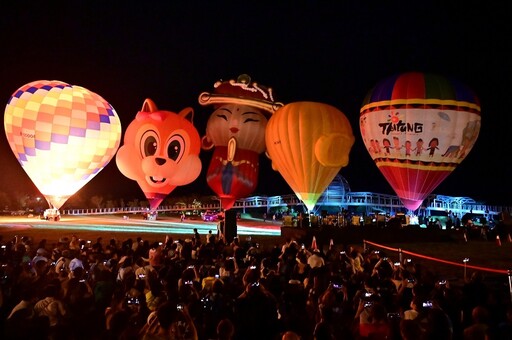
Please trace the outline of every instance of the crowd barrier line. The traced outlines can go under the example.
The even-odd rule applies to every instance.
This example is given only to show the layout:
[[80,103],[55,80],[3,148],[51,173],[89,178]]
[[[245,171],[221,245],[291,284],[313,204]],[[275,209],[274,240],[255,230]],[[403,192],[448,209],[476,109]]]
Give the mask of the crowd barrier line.
[[508,275],[512,274],[510,270],[503,270],[484,267],[470,265],[463,263],[459,263],[428,256],[412,252],[399,248],[394,248],[366,240],[363,240],[364,246],[366,250],[366,244],[370,245],[391,251],[393,251],[404,254],[410,255],[415,257],[451,265],[472,269],[494,273]]

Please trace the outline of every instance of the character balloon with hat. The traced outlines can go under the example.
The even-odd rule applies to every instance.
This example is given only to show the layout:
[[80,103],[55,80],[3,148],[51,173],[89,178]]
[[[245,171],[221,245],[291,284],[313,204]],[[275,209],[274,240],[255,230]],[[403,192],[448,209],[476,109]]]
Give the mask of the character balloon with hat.
[[242,74],[235,80],[215,82],[213,93],[204,92],[199,95],[199,103],[203,105],[213,105],[214,110],[207,121],[206,134],[202,139],[202,149],[207,150],[214,149],[212,157],[207,173],[207,182],[211,189],[219,196],[222,208],[228,211],[234,204],[236,199],[245,197],[254,191],[257,185],[259,169],[259,155],[265,151],[265,130],[269,117],[284,104],[274,101],[272,89],[253,82],[248,75]]

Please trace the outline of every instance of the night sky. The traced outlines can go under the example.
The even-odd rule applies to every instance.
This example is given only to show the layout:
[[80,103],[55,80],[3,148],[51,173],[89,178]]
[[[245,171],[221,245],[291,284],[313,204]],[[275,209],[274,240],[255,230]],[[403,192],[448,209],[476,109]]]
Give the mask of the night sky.
[[[187,106],[195,110],[194,123],[202,137],[212,108],[199,106],[198,97],[201,92],[212,91],[215,81],[234,79],[245,72],[260,84],[272,87],[275,99],[281,102],[308,101],[322,102],[337,107],[350,119],[356,140],[351,152],[349,165],[340,171],[354,192],[365,191],[394,194],[365,149],[359,133],[359,110],[366,93],[379,81],[396,73],[411,71],[431,72],[456,78],[474,90],[481,100],[482,127],[475,147],[461,164],[434,192],[442,195],[465,196],[492,204],[512,205],[512,189],[510,153],[512,119],[507,105],[512,94],[511,41],[509,34],[512,28],[512,5],[506,1],[487,1],[482,5],[472,7],[461,1],[420,1],[397,2],[347,1],[256,1],[250,2],[188,1],[3,1],[0,7],[0,98],[5,104],[14,91],[24,84],[37,80],[58,80],[74,85],[79,85],[99,94],[115,108],[121,120],[123,132],[147,98],[151,98],[160,109],[178,112]],[[114,160],[78,193],[85,196],[102,195],[144,198],[136,182],[126,178],[119,172]],[[2,132],[0,139],[0,191],[38,193],[13,155]],[[270,162],[262,154],[258,189],[253,194],[270,195],[293,193],[280,174],[271,169]],[[169,196],[178,196],[190,193],[214,194],[206,183],[205,175],[212,151],[202,151],[203,173],[191,184],[176,189]]]

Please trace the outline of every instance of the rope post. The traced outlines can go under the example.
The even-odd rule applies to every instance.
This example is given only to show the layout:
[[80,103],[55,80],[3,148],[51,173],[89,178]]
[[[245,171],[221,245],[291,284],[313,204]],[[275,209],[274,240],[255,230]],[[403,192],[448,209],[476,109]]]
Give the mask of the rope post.
[[467,281],[467,263],[469,260],[469,258],[464,258],[463,263],[464,261],[464,281]]
[[400,248],[398,248],[398,256],[400,264],[404,263],[403,262],[403,256],[402,249]]
[[512,270],[508,270],[508,277],[509,287],[509,291],[511,298],[511,302],[512,300]]

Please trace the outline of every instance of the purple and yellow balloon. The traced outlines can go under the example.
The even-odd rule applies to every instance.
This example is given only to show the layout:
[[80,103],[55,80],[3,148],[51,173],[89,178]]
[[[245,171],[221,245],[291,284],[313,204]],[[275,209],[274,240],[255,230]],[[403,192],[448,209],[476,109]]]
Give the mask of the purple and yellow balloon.
[[99,95],[84,88],[59,81],[38,80],[24,85],[14,92],[6,105],[4,117],[4,126],[8,142],[19,163],[51,207],[59,209],[67,200],[100,172],[109,162],[118,150],[121,136],[121,126],[119,118],[113,107]]

